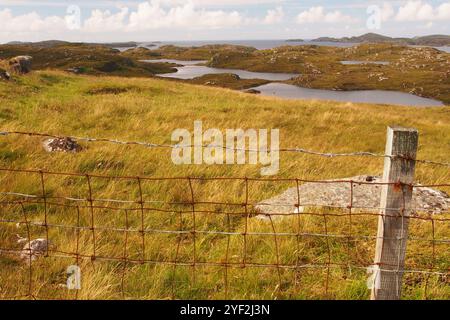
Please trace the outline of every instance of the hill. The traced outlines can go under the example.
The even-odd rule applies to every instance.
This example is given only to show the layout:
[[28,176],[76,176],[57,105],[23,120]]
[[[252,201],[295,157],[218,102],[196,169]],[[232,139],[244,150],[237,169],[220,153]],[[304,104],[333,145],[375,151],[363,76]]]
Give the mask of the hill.
[[[150,77],[159,74],[175,72],[176,64],[162,63],[145,63],[140,60],[153,59],[206,60],[209,67],[237,69],[260,72],[275,72],[298,73],[298,77],[288,83],[310,88],[338,90],[390,90],[406,92],[429,98],[434,98],[449,104],[450,98],[450,55],[434,48],[418,48],[387,43],[365,44],[349,48],[343,48],[311,45],[301,46],[285,46],[261,51],[251,47],[228,45],[209,45],[197,47],[180,47],[169,45],[153,50],[143,47],[132,48],[123,52],[103,45],[93,45],[74,43],[63,43],[40,47],[33,45],[0,45],[0,59],[6,59],[19,55],[31,55],[33,59],[33,68],[38,70],[49,69],[69,70],[76,73],[98,75],[111,75],[131,77]],[[247,88],[254,84],[266,83],[257,79],[248,81],[228,76],[207,75],[189,82],[239,89]],[[385,61],[384,65],[366,63],[361,65],[342,65],[343,60],[369,61]]]
[[56,42],[42,42],[42,43],[7,45],[0,45],[0,59],[8,59],[20,55],[28,55],[33,57],[33,69],[55,69],[66,70],[76,68],[79,73],[99,75],[136,76],[152,76],[156,74],[173,72],[175,70],[170,66],[159,64],[144,63],[134,59],[120,55],[118,50],[110,48],[104,45],[93,45],[76,43]]
[[[219,52],[212,56],[208,66],[221,68],[240,69],[259,72],[279,72],[298,73],[300,76],[289,82],[302,87],[337,90],[371,90],[376,89],[400,91],[437,99],[450,104],[450,55],[434,48],[418,48],[388,43],[367,43],[348,48],[321,46],[287,46],[265,50],[226,50]],[[363,64],[359,65],[344,65],[340,62],[348,60],[365,62],[376,61],[385,61],[386,65]],[[163,57],[172,55],[162,52]],[[178,55],[183,58],[183,52]]]
[[375,43],[387,43],[405,44],[412,45],[435,46],[450,46],[450,36],[446,35],[432,35],[420,37],[408,38],[394,38],[374,33],[368,33],[360,36],[350,37],[337,38],[327,37],[322,37],[312,40],[316,42],[329,42],[352,43],[368,43],[366,42]]
[[[68,45],[72,42],[57,40],[45,40],[47,41],[30,42],[12,41],[5,44],[10,45],[16,45],[36,47],[45,48],[49,48],[64,45]],[[121,42],[99,43],[85,43],[79,42],[73,44],[84,45],[103,46],[113,48],[124,48],[137,47],[139,43],[132,41],[127,42]]]

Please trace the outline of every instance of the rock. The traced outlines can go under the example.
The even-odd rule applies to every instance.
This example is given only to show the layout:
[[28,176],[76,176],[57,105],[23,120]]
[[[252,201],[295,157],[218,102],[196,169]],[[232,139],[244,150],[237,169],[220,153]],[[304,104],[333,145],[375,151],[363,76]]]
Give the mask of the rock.
[[[328,180],[327,183],[307,183],[300,185],[297,193],[297,188],[290,188],[283,193],[270,199],[262,201],[255,206],[256,211],[261,214],[260,218],[265,218],[267,214],[290,214],[298,212],[297,203],[299,197],[301,206],[300,212],[306,207],[323,207],[340,208],[346,211],[350,204],[351,192],[351,187],[349,182],[353,180],[353,202],[352,204],[353,212],[374,213],[379,212],[382,184],[382,177],[366,175],[335,180]],[[450,196],[441,191],[418,185],[414,189],[412,202],[413,214],[425,213],[426,214],[439,214],[450,210]]]
[[50,243],[45,239],[40,238],[27,242],[20,253],[20,258],[26,261],[30,260],[30,255],[32,261],[36,260],[39,257],[44,255],[47,251],[49,247]]
[[32,58],[31,56],[18,56],[9,60],[9,64],[12,71],[18,74],[25,74],[31,72]]
[[235,80],[240,80],[241,79],[239,75],[235,74],[231,74],[231,78]]
[[261,91],[254,89],[248,89],[250,90],[246,90],[245,93],[254,94],[260,94],[261,92]]
[[49,139],[43,142],[43,146],[46,151],[49,152],[70,152],[75,153],[79,152],[83,149],[82,148],[76,141],[71,139],[72,138],[65,137],[67,138],[55,138]]
[[66,69],[66,72],[74,73],[75,74],[79,74],[83,73],[84,68],[82,67],[72,67],[74,68],[70,68]]
[[6,80],[6,81],[10,80],[11,77],[9,73],[5,70],[0,68],[0,79],[2,80]]

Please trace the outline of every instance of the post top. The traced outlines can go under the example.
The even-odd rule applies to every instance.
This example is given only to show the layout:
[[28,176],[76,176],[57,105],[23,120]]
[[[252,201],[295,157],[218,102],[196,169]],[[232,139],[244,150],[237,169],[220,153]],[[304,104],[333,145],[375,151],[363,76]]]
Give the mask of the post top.
[[388,129],[393,131],[397,131],[414,132],[418,132],[418,129],[413,128],[409,128],[398,126],[389,126]]

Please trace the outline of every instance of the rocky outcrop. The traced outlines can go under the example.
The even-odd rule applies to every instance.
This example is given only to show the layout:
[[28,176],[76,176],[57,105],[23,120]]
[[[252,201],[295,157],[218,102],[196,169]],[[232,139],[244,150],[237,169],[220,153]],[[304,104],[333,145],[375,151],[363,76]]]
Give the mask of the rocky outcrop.
[[42,239],[40,238],[41,239],[37,239],[30,241],[24,240],[27,241],[27,242],[20,253],[20,258],[24,260],[25,261],[29,261],[29,260],[33,261],[42,256],[46,253],[49,248],[50,244],[46,239]]
[[6,80],[6,81],[10,80],[11,77],[9,73],[5,70],[0,68],[0,80]]
[[76,74],[81,74],[83,73],[85,68],[81,67],[71,67],[73,68],[69,68],[64,71]]
[[17,74],[24,74],[29,73],[32,69],[32,57],[30,56],[18,56],[9,60],[9,64],[11,71]]
[[[300,185],[297,193],[297,188],[291,188],[276,197],[261,202],[255,206],[256,211],[262,214],[291,214],[304,212],[306,208],[318,208],[323,207],[347,209],[352,204],[353,212],[366,212],[368,213],[379,212],[382,186],[382,178],[374,176],[358,176],[356,177],[346,178],[324,182],[310,182]],[[415,214],[423,213],[430,214],[438,214],[450,211],[450,196],[441,191],[419,185],[414,188],[412,203],[412,209]],[[299,201],[300,207],[296,208]],[[354,181],[351,187],[350,181]]]
[[46,151],[49,152],[64,152],[69,153],[67,152],[75,153],[79,152],[83,149],[82,148],[76,141],[70,138],[66,137],[67,138],[55,138],[49,139],[43,142],[43,146]]
[[261,91],[254,89],[249,89],[245,91],[245,93],[254,94],[260,94],[261,92]]

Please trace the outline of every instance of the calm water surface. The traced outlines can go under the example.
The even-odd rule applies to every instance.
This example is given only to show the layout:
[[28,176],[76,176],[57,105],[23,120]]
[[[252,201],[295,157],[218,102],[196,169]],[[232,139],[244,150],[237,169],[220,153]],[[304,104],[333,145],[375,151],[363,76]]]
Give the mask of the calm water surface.
[[[167,45],[173,45],[183,47],[200,46],[209,45],[226,44],[248,46],[253,47],[259,50],[270,49],[282,46],[290,45],[294,46],[299,45],[317,45],[321,46],[342,47],[350,47],[359,45],[361,43],[350,43],[328,42],[317,42],[306,40],[302,42],[295,41],[277,40],[219,40],[215,41],[186,41],[148,42],[144,42],[139,44],[139,46],[155,45],[148,48],[151,49],[156,49],[162,46]],[[444,46],[435,48],[445,52],[450,53],[450,46]],[[122,51],[130,48],[116,48]]]
[[277,83],[268,84],[253,88],[261,92],[262,95],[279,97],[289,99],[309,99],[330,100],[347,102],[362,103],[388,104],[420,107],[441,106],[445,105],[441,102],[433,99],[424,98],[411,94],[393,91],[374,90],[352,91],[338,91],[303,88],[292,85]]
[[[444,104],[437,100],[420,97],[415,95],[401,92],[378,90],[342,91],[325,90],[304,88],[292,85],[277,83],[271,83],[253,88],[261,92],[262,95],[279,97],[287,99],[310,99],[329,100],[359,103],[366,103],[400,105],[420,107],[443,106]],[[208,74],[218,74],[229,73],[236,74],[243,79],[262,79],[270,81],[281,81],[288,80],[298,75],[297,74],[252,72],[238,69],[233,69],[211,68],[200,64],[208,62],[206,61],[186,61],[171,59],[162,59],[158,60],[143,60],[152,63],[162,62],[173,63],[183,66],[176,68],[178,72],[158,75],[162,77],[184,79],[184,80],[191,79]],[[355,64],[366,63],[363,61],[342,61],[342,63],[351,64]],[[378,64],[385,64],[385,62],[379,61]]]
[[140,60],[144,62],[155,63],[170,63],[177,64],[185,66],[189,65],[193,65],[204,64],[208,62],[207,60],[196,60],[188,61],[184,60],[166,59],[157,59],[153,60]]
[[[356,43],[348,43],[326,42],[321,42],[305,41],[301,42],[297,41],[275,40],[223,40],[219,41],[184,41],[164,42],[156,43],[156,47],[150,48],[153,49],[166,45],[173,45],[181,47],[190,47],[194,46],[215,45],[223,44],[234,45],[239,45],[244,46],[253,47],[259,50],[271,49],[277,47],[291,45],[289,46],[304,45],[318,45],[322,46],[343,47],[349,47],[357,45]],[[148,43],[143,43],[143,45],[150,44]]]
[[178,60],[167,59],[163,60],[144,60],[147,62],[168,62],[183,65],[182,67],[175,67],[178,71],[174,73],[162,74],[158,75],[161,77],[174,78],[187,80],[202,76],[208,74],[219,74],[230,73],[238,75],[241,79],[260,79],[272,81],[281,81],[288,80],[297,76],[297,74],[291,73],[276,73],[254,72],[236,69],[213,68],[205,66],[197,65],[195,64],[204,63],[207,61],[186,61]]
[[349,60],[351,61],[341,61],[341,64],[346,65],[362,65],[367,64],[384,65],[388,65],[391,63],[387,61],[355,61]]

